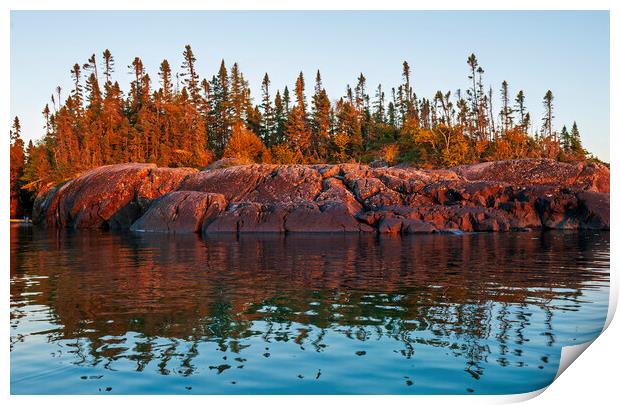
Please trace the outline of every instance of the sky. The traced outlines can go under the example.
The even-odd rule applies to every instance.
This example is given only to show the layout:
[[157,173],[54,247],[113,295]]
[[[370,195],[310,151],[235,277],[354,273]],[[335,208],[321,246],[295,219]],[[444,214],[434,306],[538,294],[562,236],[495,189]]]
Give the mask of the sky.
[[610,125],[609,13],[605,11],[353,11],[296,12],[146,11],[11,11],[11,116],[19,116],[26,141],[42,137],[44,123],[41,112],[58,84],[66,96],[72,86],[69,71],[75,62],[83,64],[94,52],[99,59],[107,47],[116,60],[115,78],[126,91],[131,78],[128,66],[136,55],[141,58],[148,73],[155,79],[160,62],[166,57],[177,72],[180,68],[184,46],[190,43],[196,56],[199,76],[210,78],[216,72],[223,58],[229,68],[235,61],[249,81],[254,101],[259,102],[261,79],[267,71],[272,82],[272,95],[287,84],[292,89],[300,71],[305,72],[307,96],[311,94],[316,70],[320,69],[324,85],[332,100],[344,95],[347,83],[353,87],[361,71],[367,79],[368,90],[372,97],[378,84],[387,89],[401,84],[402,61],[407,60],[412,68],[412,86],[419,97],[432,98],[437,90],[464,90],[469,86],[467,56],[474,52],[485,71],[485,82],[494,89],[494,111],[499,113],[499,91],[502,80],[508,81],[511,99],[523,89],[534,126],[540,129],[543,113],[542,98],[549,88],[555,95],[555,129],[577,121],[585,147],[603,160],[609,161]]

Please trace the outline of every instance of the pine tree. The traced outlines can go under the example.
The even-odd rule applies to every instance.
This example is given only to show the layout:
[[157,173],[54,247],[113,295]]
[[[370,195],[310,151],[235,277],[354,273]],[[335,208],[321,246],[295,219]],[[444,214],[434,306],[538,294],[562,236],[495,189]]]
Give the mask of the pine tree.
[[290,105],[291,101],[290,100],[290,96],[289,91],[287,86],[286,85],[283,92],[283,96],[284,110],[287,117],[288,117],[290,113]]
[[231,100],[229,86],[229,80],[227,71],[224,60],[222,59],[218,73],[212,80],[210,84],[212,94],[212,98],[210,106],[210,113],[212,128],[210,129],[212,145],[210,145],[218,157],[221,155],[229,137],[232,128],[231,105]]
[[373,118],[376,123],[380,124],[385,123],[385,95],[382,89],[382,85],[379,84],[376,91],[375,96],[375,100],[373,104],[374,109],[373,114]]
[[525,96],[523,90],[520,90],[517,94],[515,101],[516,109],[519,114],[519,125],[523,132],[528,132],[528,126],[526,122]]
[[577,158],[582,159],[586,158],[586,153],[582,145],[580,137],[580,133],[576,123],[574,120],[570,134],[570,150]]
[[274,117],[275,129],[274,138],[271,144],[279,144],[285,141],[286,124],[287,120],[287,115],[285,111],[283,101],[278,89],[274,101]]
[[315,82],[314,94],[312,97],[312,116],[313,146],[314,152],[317,157],[324,160],[327,156],[327,152],[329,141],[331,124],[330,119],[331,105],[326,91],[323,87],[320,71],[317,71]]
[[74,82],[74,88],[72,91],[72,96],[74,104],[76,108],[76,112],[80,115],[81,113],[83,98],[83,88],[81,82],[81,70],[80,66],[77,62],[71,70],[72,77]]
[[11,142],[10,147],[10,206],[11,210],[10,214],[12,218],[16,217],[19,213],[19,209],[20,203],[19,199],[20,189],[22,185],[22,177],[24,173],[25,161],[24,143],[21,137],[21,125],[18,117],[16,116],[13,121],[13,124],[10,130],[10,138]]
[[479,110],[480,112],[479,103],[478,84],[476,78],[476,73],[478,72],[479,66],[476,56],[472,53],[467,59],[467,63],[470,68],[470,75],[467,77],[472,80],[472,84],[471,88],[467,90],[468,101],[470,102],[471,106],[469,109],[470,113],[469,126],[469,130],[472,135],[476,129],[480,133],[479,118]]
[[564,152],[571,152],[571,136],[568,131],[566,127],[567,126],[563,126],[560,135],[560,144]]
[[412,113],[412,90],[410,76],[410,69],[409,65],[407,61],[403,61],[403,82],[404,90],[403,105],[404,115],[408,115]]
[[307,128],[305,122],[305,117],[302,108],[296,104],[291,110],[286,127],[286,140],[295,153],[297,162],[303,162],[310,146],[310,135],[307,131]]
[[180,74],[183,79],[183,84],[187,87],[191,100],[194,105],[198,105],[200,101],[199,77],[197,73],[195,63],[196,63],[196,59],[190,45],[186,45],[183,54],[184,59],[182,65],[183,72]]
[[503,80],[501,90],[502,108],[501,112],[502,124],[502,131],[504,135],[508,130],[512,128],[513,122],[512,115],[513,111],[509,104],[509,100],[508,85],[507,81]]
[[544,112],[542,133],[547,136],[555,139],[555,135],[553,131],[553,123],[552,121],[554,117],[553,112],[553,105],[554,97],[552,91],[548,90],[545,95],[543,99],[543,105],[545,110]]
[[160,78],[160,85],[161,87],[163,100],[166,102],[170,102],[172,97],[173,89],[171,70],[169,63],[165,58],[161,63],[158,74]]
[[265,144],[269,146],[275,143],[275,130],[274,113],[269,92],[270,80],[268,75],[266,72],[263,78],[261,89],[262,93],[262,101],[261,105],[263,125],[260,134],[260,136]]
[[296,81],[295,89],[296,101],[298,107],[305,121],[306,111],[306,104],[304,90],[305,92],[305,83],[303,75],[301,71]]
[[113,73],[114,69],[114,59],[111,53],[107,48],[103,53],[104,65],[104,72],[106,88],[109,83],[111,83],[111,74]]
[[87,63],[83,64],[83,68],[85,71],[93,73],[96,79],[98,80],[98,76],[96,58],[95,54],[91,54],[93,55],[88,59]]

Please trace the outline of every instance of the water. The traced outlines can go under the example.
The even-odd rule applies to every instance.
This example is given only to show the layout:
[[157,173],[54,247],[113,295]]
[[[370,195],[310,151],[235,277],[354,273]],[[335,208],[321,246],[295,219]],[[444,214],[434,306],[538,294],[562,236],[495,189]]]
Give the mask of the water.
[[600,333],[608,310],[609,233],[572,233],[568,232],[446,235],[399,237],[300,235],[230,236],[202,239],[197,235],[181,236],[99,232],[58,232],[11,225],[10,315],[11,387],[12,394],[263,394],[351,393],[356,394],[502,394],[528,392],[549,385],[557,371],[561,347],[591,340]]

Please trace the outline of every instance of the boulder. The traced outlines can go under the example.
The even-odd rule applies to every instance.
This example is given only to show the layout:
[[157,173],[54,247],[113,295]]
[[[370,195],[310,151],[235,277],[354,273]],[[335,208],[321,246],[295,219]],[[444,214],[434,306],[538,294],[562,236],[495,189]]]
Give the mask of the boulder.
[[268,232],[285,232],[284,221],[288,211],[285,206],[278,204],[266,204],[254,202],[245,202],[237,204],[231,204],[226,211],[222,212],[210,222],[204,222],[202,230],[204,234],[237,232],[245,233]]
[[373,231],[372,228],[360,223],[351,213],[345,204],[338,202],[330,202],[321,205],[309,203],[307,204],[301,204],[292,209],[285,219],[285,228],[287,232],[360,232]]
[[536,202],[536,207],[543,226],[549,229],[578,229],[580,225],[577,211],[578,200],[574,193],[564,192],[550,196],[539,197]]
[[178,189],[185,191],[198,191],[202,192],[223,194],[227,201],[231,203],[243,201],[248,194],[257,188],[260,183],[275,170],[275,166],[271,165],[265,165],[253,164],[210,170],[205,170],[189,177],[182,182]]
[[438,230],[431,224],[420,220],[414,219],[404,219],[403,222],[403,226],[402,228],[404,233],[409,234],[425,234],[434,233]]
[[[144,211],[151,200],[172,191],[190,174],[196,173],[196,169],[182,168],[158,168],[153,164],[125,164],[104,166],[91,170],[57,188],[52,189],[37,202],[37,221],[51,226],[81,228],[128,228]],[[46,206],[44,215],[40,212]]]
[[322,189],[322,183],[323,179],[318,171],[308,166],[298,165],[287,165],[283,166],[278,166],[268,175],[264,177],[260,183],[252,191],[245,195],[244,200],[266,203],[281,203],[286,204],[301,201],[312,201],[318,196]]
[[224,196],[220,194],[207,193],[188,191],[175,191],[167,194],[155,200],[141,217],[130,226],[131,231],[184,233],[201,232],[204,220],[208,220],[217,216],[222,210],[226,208],[226,202]]
[[581,228],[589,229],[606,230],[610,229],[610,193],[604,193],[585,191],[577,194],[578,214]]

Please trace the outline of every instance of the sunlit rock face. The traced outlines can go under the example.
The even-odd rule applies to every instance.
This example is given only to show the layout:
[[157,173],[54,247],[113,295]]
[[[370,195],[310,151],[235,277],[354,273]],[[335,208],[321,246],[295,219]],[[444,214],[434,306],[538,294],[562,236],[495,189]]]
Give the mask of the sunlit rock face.
[[318,165],[245,165],[199,171],[185,168],[159,168],[151,164],[127,164],[99,167],[37,197],[33,219],[37,223],[55,227],[90,228],[130,228],[139,231],[223,233],[270,232],[369,232],[390,233],[491,232],[526,230],[533,228],[566,229],[609,229],[609,168],[593,163],[563,163],[545,159],[527,159],[484,163],[439,170],[424,170],[412,168],[374,168],[360,164]]
[[226,207],[226,201],[221,194],[206,193],[191,191],[176,191],[164,195],[153,202],[145,213],[138,220],[134,222],[130,228],[133,231],[158,232],[189,233],[199,232],[202,228],[204,219],[216,216]]
[[88,171],[58,187],[53,188],[35,201],[32,221],[50,226],[78,228],[127,228],[141,216],[152,200],[176,189],[182,180],[190,174],[196,173],[198,170],[187,168],[159,168],[153,164],[139,164],[134,163],[104,166]]

